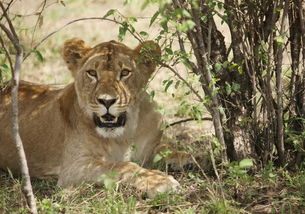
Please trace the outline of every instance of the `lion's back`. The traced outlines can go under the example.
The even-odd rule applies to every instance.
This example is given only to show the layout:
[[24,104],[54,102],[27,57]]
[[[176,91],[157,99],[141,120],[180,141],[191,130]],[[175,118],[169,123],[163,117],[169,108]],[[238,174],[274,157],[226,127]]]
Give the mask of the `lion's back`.
[[[54,131],[58,132],[63,127],[60,123],[56,126],[52,125],[60,120],[60,114],[58,114],[59,104],[59,99],[63,86],[58,86],[40,85],[27,82],[21,81],[19,87],[18,102],[20,134],[22,139],[30,167],[30,168],[40,170],[41,166],[45,162],[50,163],[47,156],[53,157],[58,159],[60,155],[58,149],[53,146],[56,143],[52,140],[62,136],[64,134],[59,132],[55,138]],[[18,162],[16,150],[12,141],[11,126],[12,109],[11,100],[11,85],[9,84],[1,90],[0,99],[0,168],[9,168],[13,171],[18,171]]]

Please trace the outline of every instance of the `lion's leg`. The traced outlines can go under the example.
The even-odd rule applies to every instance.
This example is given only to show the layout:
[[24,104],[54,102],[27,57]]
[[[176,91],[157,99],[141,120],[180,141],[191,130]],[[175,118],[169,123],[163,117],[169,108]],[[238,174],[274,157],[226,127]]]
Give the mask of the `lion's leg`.
[[161,143],[155,148],[154,152],[154,156],[159,155],[160,159],[161,157],[164,163],[165,160],[165,163],[169,165],[175,170],[182,170],[184,166],[188,165],[191,161],[191,159],[190,155],[185,152],[181,151],[179,151],[171,145],[169,144]]
[[143,192],[147,192],[149,196],[152,196],[159,192],[164,192],[177,189],[179,184],[173,177],[156,170],[150,170],[143,168],[136,164],[131,162],[110,162],[95,160],[89,161],[74,161],[73,164],[62,169],[62,171],[59,176],[58,185],[65,186],[75,185],[79,184],[83,182],[95,182],[102,183],[101,176],[105,174],[111,173],[117,181],[123,182],[131,185]]
[[153,157],[159,156],[157,160],[161,159],[157,164],[157,165],[163,167],[161,166],[167,165],[167,166],[170,170],[179,171],[188,170],[192,170],[198,168],[198,160],[203,163],[204,161],[204,165],[207,165],[206,155],[204,152],[200,151],[195,154],[189,153],[185,151],[181,151],[177,150],[174,146],[169,143],[161,143],[156,146],[154,150]]

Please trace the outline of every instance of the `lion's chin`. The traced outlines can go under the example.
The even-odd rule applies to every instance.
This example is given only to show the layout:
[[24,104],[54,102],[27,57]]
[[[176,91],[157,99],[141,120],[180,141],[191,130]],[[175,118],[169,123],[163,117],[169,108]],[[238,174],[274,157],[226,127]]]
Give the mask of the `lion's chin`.
[[96,129],[95,129],[100,136],[106,138],[114,138],[122,136],[124,132],[125,128],[125,127],[108,128],[102,128],[96,127]]

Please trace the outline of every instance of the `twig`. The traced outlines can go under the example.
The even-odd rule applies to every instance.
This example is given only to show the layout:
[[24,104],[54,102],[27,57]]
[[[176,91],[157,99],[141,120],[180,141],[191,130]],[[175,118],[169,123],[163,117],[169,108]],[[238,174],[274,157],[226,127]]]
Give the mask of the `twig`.
[[[5,8],[5,12],[7,12],[14,1],[15,0],[11,0],[7,5],[6,10]],[[4,15],[4,12],[0,18],[0,21],[3,19]]]
[[13,64],[11,58],[7,49],[5,46],[3,39],[0,37],[0,42],[3,49],[5,53],[5,55],[6,55],[9,62],[9,64],[12,71],[13,69]]
[[6,19],[8,23],[9,27],[9,29],[11,33],[12,34],[15,41],[16,43],[16,40],[19,44],[19,40],[17,34],[13,25],[6,11],[6,10],[1,2],[0,1],[0,6],[3,12],[3,15]]
[[195,90],[181,75],[173,68],[165,63],[161,61],[158,61],[159,64],[164,67],[167,68],[174,73],[177,77],[183,81],[192,92],[196,95],[200,102],[202,102],[205,100],[199,95],[198,91]]
[[[60,31],[66,27],[72,24],[80,21],[95,20],[102,20],[112,22],[117,24],[122,25],[122,23],[118,21],[107,18],[97,17],[90,17],[86,18],[82,18],[76,19],[71,21],[54,31],[45,36],[42,40],[35,45],[32,50],[35,50],[43,43],[49,38],[56,33]],[[143,40],[132,32],[128,27],[127,29],[138,41],[143,42]],[[25,55],[23,61],[24,61],[31,55],[32,51],[31,51],[26,54]]]
[[[190,65],[194,73],[198,75],[199,73],[200,75],[200,72],[198,68],[195,64],[195,63],[190,60],[186,57],[182,56],[185,61]],[[185,53],[186,53],[186,48],[185,50],[184,42],[181,37],[180,33],[178,31],[178,40],[180,48],[180,50]]]
[[37,13],[38,15],[37,21],[36,21],[32,35],[31,43],[31,47],[34,41],[35,33],[37,29],[37,27],[39,23],[41,18],[43,18],[42,15],[43,12],[46,6],[47,0],[44,0],[42,4],[42,8],[41,8],[40,12]]
[[191,154],[191,157],[193,161],[200,170],[202,174],[205,178],[207,182],[211,185],[210,179],[209,178],[200,165],[197,161],[195,157]]
[[4,25],[0,23],[0,27],[4,32],[9,39],[11,41],[12,41],[13,44],[16,50],[19,48],[16,44],[18,43],[18,39],[17,41],[16,39],[8,28]]
[[177,121],[176,121],[165,126],[165,129],[175,125],[180,124],[186,122],[192,121],[205,120],[212,121],[213,119],[208,117],[205,117],[201,118],[189,118]]

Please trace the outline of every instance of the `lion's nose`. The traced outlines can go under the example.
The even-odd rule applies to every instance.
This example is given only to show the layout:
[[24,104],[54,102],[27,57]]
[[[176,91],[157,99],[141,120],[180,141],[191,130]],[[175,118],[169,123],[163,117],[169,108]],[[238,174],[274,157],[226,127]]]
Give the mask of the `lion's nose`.
[[107,108],[108,108],[115,103],[117,99],[102,99],[98,98],[97,101],[101,104],[105,106]]

